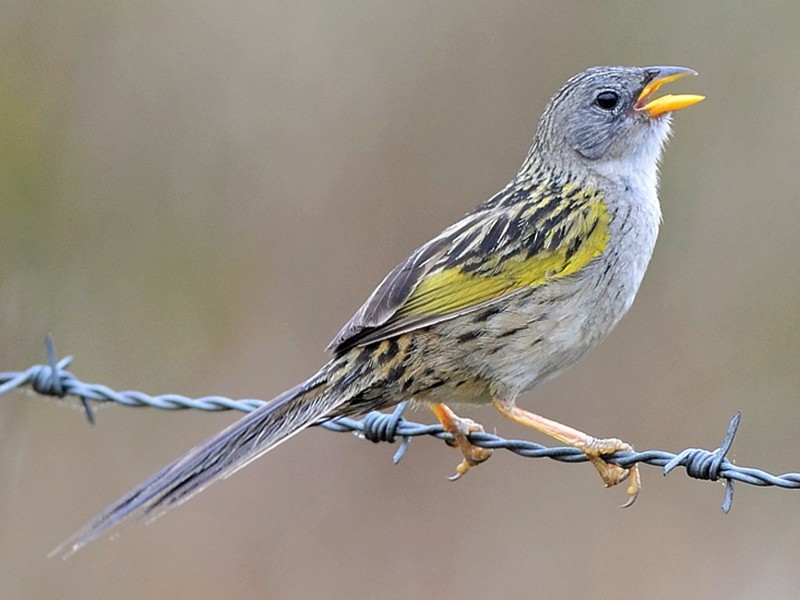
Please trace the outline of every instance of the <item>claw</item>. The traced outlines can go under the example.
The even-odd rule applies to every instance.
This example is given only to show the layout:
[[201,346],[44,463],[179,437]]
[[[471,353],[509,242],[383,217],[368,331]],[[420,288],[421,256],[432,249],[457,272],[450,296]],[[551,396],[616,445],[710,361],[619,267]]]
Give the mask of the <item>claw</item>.
[[469,463],[465,457],[459,464],[456,469],[456,473],[453,475],[446,478],[450,481],[456,481],[462,477],[471,467],[470,463]]

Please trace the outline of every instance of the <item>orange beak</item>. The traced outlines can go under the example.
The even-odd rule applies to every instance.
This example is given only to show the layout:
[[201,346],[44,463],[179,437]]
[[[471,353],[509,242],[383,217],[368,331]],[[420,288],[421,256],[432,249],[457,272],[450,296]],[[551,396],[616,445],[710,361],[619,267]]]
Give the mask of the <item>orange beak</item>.
[[706,96],[694,95],[667,95],[650,100],[650,96],[654,93],[663,85],[688,75],[698,75],[694,70],[682,67],[648,67],[647,71],[653,74],[651,81],[647,83],[638,97],[635,106],[635,110],[647,113],[648,117],[652,118],[667,112],[679,110],[697,103],[703,100]]

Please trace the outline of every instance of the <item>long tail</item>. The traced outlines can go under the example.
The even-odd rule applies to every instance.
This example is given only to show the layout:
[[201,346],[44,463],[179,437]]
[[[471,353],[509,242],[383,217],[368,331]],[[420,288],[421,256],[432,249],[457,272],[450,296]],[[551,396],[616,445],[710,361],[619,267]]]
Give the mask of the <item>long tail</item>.
[[142,519],[152,520],[194,496],[216,480],[228,476],[320,419],[332,413],[349,399],[349,394],[330,389],[324,369],[320,373],[296,387],[282,394],[194,448],[176,460],[116,501],[52,551],[50,555],[62,554],[66,558],[133,515],[138,514]]

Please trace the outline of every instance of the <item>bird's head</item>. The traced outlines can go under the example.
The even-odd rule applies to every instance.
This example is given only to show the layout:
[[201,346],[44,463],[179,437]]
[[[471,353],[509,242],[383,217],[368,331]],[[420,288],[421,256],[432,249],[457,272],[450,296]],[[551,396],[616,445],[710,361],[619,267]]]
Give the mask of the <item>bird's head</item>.
[[669,95],[653,98],[654,93],[664,84],[688,75],[696,75],[695,71],[682,67],[626,67],[616,66],[591,68],[571,78],[549,102],[540,121],[532,150],[545,159],[568,165],[579,163],[594,171],[603,173],[623,167],[655,168],[664,142],[669,134],[671,113],[701,101],[705,97],[696,95]]

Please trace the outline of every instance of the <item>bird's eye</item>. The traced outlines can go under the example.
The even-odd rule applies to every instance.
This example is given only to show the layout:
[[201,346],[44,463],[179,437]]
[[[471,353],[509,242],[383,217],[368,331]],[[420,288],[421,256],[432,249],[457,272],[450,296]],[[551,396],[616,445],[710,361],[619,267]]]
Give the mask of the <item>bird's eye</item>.
[[619,96],[616,92],[612,91],[603,91],[598,94],[595,99],[595,103],[601,108],[605,110],[610,110],[614,109],[617,105],[619,101]]

